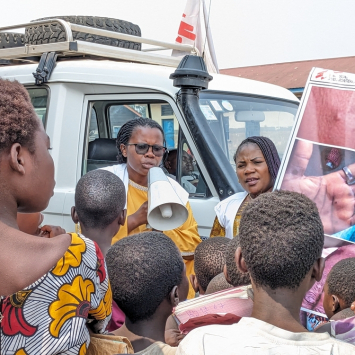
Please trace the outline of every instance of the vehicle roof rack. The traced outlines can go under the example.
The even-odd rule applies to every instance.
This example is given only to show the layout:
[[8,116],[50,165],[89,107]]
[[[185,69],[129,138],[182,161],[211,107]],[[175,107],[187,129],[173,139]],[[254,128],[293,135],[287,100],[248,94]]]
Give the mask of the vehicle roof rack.
[[[61,59],[82,56],[133,62],[137,62],[174,67],[179,65],[181,58],[161,54],[151,53],[157,51],[171,49],[182,51],[182,55],[187,54],[199,55],[197,48],[193,46],[166,42],[109,31],[70,23],[61,19],[54,19],[41,20],[4,27],[0,27],[0,32],[9,31],[37,25],[44,25],[56,22],[63,26],[66,36],[66,40],[62,42],[36,45],[26,44],[24,46],[0,49],[0,60],[19,62],[27,62],[38,63],[43,54],[49,52],[56,52],[58,59]],[[156,46],[157,47],[149,48],[140,51],[107,45],[82,41],[78,40],[74,41],[72,31],[75,31],[118,39]]]

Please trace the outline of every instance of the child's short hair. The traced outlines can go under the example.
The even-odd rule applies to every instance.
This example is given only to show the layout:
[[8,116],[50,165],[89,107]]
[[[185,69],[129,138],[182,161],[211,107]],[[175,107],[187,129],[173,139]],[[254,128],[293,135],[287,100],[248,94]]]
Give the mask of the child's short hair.
[[120,212],[124,209],[126,201],[126,194],[124,185],[120,178],[114,174],[108,171],[98,169],[87,173],[80,179],[76,187],[75,196],[75,208],[80,222],[87,228],[104,229],[114,221],[118,217]]
[[225,261],[225,256],[226,248],[230,241],[228,238],[222,237],[214,237],[206,240],[201,243],[196,247],[194,259],[194,269],[196,277],[201,288],[206,291],[208,285],[211,280],[217,275],[222,272],[224,267]]
[[206,295],[231,288],[233,288],[233,286],[227,282],[224,273],[220,273],[211,280],[206,290]]
[[239,237],[238,235],[232,239],[227,248],[226,255],[226,266],[228,278],[230,283],[235,287],[249,285],[251,282],[249,273],[242,273],[237,267],[235,259],[235,254],[237,249],[240,245]]
[[346,308],[350,307],[355,300],[355,258],[348,258],[342,260],[335,264],[329,273],[327,279],[328,289],[328,293],[336,296],[344,302]]
[[154,314],[158,307],[169,294],[172,290],[174,286],[178,286],[182,281],[184,265],[180,252],[172,240],[160,232],[152,231],[137,234],[124,238],[112,245],[107,254],[106,259],[107,267],[114,300],[132,323],[150,318]]
[[239,230],[240,244],[245,262],[251,277],[257,286],[264,286],[273,289],[282,288],[297,289],[317,259],[321,257],[324,240],[324,231],[317,207],[308,197],[299,193],[286,191],[275,191],[270,193],[262,194],[248,204],[243,212]]
[[35,150],[35,134],[37,130],[39,130],[41,123],[35,111],[28,93],[23,85],[16,81],[5,80],[0,77],[0,152],[9,151],[13,143],[18,143],[27,148],[33,154]]

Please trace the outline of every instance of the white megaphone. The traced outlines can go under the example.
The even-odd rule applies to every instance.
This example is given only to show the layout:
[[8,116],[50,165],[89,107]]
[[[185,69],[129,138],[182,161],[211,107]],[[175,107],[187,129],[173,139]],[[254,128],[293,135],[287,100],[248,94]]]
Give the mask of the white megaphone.
[[158,167],[154,167],[149,170],[148,179],[148,184],[149,188],[148,193],[148,211],[147,220],[151,228],[162,231],[175,229],[183,224],[187,220],[188,214],[187,208],[184,205],[179,197],[176,193],[168,178],[164,173],[162,169]]

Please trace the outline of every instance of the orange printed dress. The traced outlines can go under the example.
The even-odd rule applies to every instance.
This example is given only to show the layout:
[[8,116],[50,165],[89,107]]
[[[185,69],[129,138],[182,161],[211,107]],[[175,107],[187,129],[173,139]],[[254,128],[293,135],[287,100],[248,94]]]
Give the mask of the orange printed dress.
[[71,244],[63,256],[51,270],[30,286],[10,296],[1,298],[0,309],[1,330],[0,337],[0,354],[26,355],[55,354],[85,354],[90,342],[90,337],[88,327],[95,333],[103,333],[111,317],[112,295],[104,259],[102,254],[96,243],[76,233],[71,233]]

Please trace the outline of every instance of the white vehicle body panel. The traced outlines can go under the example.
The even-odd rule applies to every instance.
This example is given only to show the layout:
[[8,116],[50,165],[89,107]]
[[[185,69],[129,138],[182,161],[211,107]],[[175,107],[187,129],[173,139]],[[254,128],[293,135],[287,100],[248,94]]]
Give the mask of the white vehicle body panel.
[[[53,149],[51,153],[55,164],[55,175],[56,183],[55,192],[45,212],[45,219],[44,223],[63,226],[67,231],[74,231],[74,226],[70,216],[70,210],[74,203],[74,197],[75,187],[82,174],[82,165],[87,137],[88,108],[91,100],[121,100],[133,98],[138,99],[163,99],[171,105],[181,128],[184,132],[188,143],[211,192],[212,197],[202,199],[190,198],[190,202],[196,219],[199,225],[199,231],[201,235],[208,236],[215,216],[214,207],[219,201],[217,194],[185,125],[182,115],[175,101],[175,96],[178,90],[168,76],[175,70],[172,68],[152,65],[122,62],[83,60],[58,62],[49,82],[46,86],[49,88],[49,102],[47,113],[46,130],[50,138]],[[297,98],[288,90],[274,85],[225,75],[213,74],[213,80],[209,85],[209,90],[239,93],[251,96],[260,96],[298,102]],[[18,81],[27,86],[34,86],[34,79],[32,73],[36,71],[37,64],[0,67],[0,77]]]
[[[174,97],[178,89],[173,86],[169,76],[174,70],[173,68],[152,65],[132,63],[107,61],[78,60],[58,63],[50,79],[50,83],[59,82],[64,82],[94,84],[106,85],[125,86],[135,88],[143,88],[166,93]],[[293,101],[298,102],[297,98],[288,90],[278,86],[261,82],[219,74],[213,74],[213,79],[209,84],[209,90],[229,91],[230,92],[264,96]],[[12,66],[0,68],[1,78],[15,79],[25,85],[34,83],[34,79],[31,73],[35,72],[37,65],[34,64],[30,65]]]

